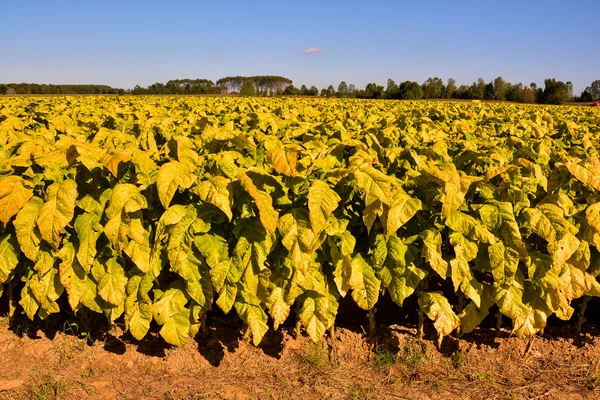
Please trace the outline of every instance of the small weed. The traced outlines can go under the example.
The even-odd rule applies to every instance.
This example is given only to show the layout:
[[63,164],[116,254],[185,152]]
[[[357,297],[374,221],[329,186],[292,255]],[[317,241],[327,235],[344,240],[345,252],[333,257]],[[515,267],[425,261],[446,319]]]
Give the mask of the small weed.
[[426,358],[426,349],[425,345],[419,342],[407,342],[400,350],[396,358],[400,362],[406,366],[410,368],[416,367],[423,362]]
[[89,365],[85,367],[81,374],[81,377],[84,379],[88,378],[93,377],[96,375],[92,365]]
[[374,366],[379,369],[384,369],[389,368],[395,364],[396,360],[396,355],[385,346],[381,345],[377,345],[375,349],[373,355],[372,353],[372,358]]
[[350,399],[355,400],[362,400],[371,399],[373,390],[371,388],[367,387],[360,383],[351,385],[347,392]]
[[61,380],[58,380],[54,377],[50,375],[44,375],[32,379],[33,381],[29,389],[30,398],[41,400],[55,400],[68,397],[69,388],[67,383]]
[[474,375],[470,378],[473,380],[485,380],[490,378],[490,375],[489,375],[485,373],[480,373],[475,375]]
[[329,355],[327,349],[322,344],[318,343],[314,343],[310,342],[310,343],[297,353],[298,358],[303,362],[308,365],[323,372],[329,369],[332,365],[329,359]]
[[457,369],[461,369],[464,365],[466,360],[464,355],[461,351],[457,351],[452,354],[451,359],[452,365]]
[[600,375],[596,369],[594,372],[589,375],[585,381],[587,387],[591,390],[596,390],[599,386],[600,388]]

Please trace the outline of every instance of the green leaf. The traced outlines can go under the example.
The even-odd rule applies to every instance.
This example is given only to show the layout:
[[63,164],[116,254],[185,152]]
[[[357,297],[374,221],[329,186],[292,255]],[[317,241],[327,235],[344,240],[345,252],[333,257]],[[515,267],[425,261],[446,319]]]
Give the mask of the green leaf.
[[76,312],[80,307],[81,302],[85,295],[87,288],[86,282],[88,278],[85,269],[80,265],[75,257],[75,250],[72,244],[68,242],[63,245],[63,246],[57,255],[62,261],[59,265],[59,274],[60,282],[67,292],[70,308]]
[[279,215],[277,211],[273,208],[271,196],[267,193],[258,189],[250,177],[245,172],[241,172],[238,177],[242,186],[249,195],[254,199],[256,207],[258,208],[260,220],[269,233],[273,233],[276,231],[278,222]]
[[19,254],[17,241],[15,239],[12,234],[7,234],[0,236],[0,284],[7,282],[8,278],[16,267],[18,263],[19,259]]
[[171,316],[162,326],[159,333],[167,343],[177,346],[183,346],[190,337],[190,331],[191,327],[189,310],[183,308],[183,310]]
[[391,190],[391,180],[389,176],[369,165],[365,164],[353,171],[355,182],[359,189],[363,192],[365,197],[372,197],[378,199],[382,203],[388,205],[390,204]]
[[19,212],[13,223],[17,239],[19,243],[20,249],[27,258],[34,262],[36,261],[40,247],[41,239],[41,235],[36,225],[38,217],[44,203],[43,200],[37,197],[32,197],[31,199]]
[[114,257],[103,261],[103,266],[105,269],[105,273],[98,283],[98,293],[101,298],[108,303],[114,306],[118,306],[122,305],[125,299],[125,288],[128,280],[126,276],[123,268],[117,261],[116,257]]
[[76,182],[69,179],[60,183],[55,183],[49,186],[47,192],[47,200],[41,209],[37,221],[37,225],[43,240],[52,245],[54,249],[58,249],[61,239],[61,232],[70,222],[73,218],[76,200],[78,195]]
[[435,329],[438,333],[438,346],[441,346],[443,337],[448,335],[459,326],[460,321],[452,309],[448,301],[441,292],[422,292],[418,300],[419,305],[425,314],[433,321]]
[[10,219],[18,213],[28,202],[33,195],[33,191],[24,186],[25,181],[20,176],[8,176],[0,179],[0,222],[6,227]]
[[268,318],[262,307],[260,299],[248,293],[242,293],[241,295],[235,303],[235,307],[236,311],[240,317],[248,326],[252,334],[254,346],[258,346],[262,340],[263,336],[267,333],[268,329],[267,320]]
[[448,276],[448,262],[443,259],[442,250],[442,237],[439,231],[437,231],[430,229],[422,231],[421,235],[423,242],[423,246],[422,255],[434,271],[444,279]]
[[160,167],[157,178],[157,189],[159,198],[161,203],[165,209],[168,209],[171,201],[178,188],[187,189],[191,187],[195,181],[195,177],[186,166],[178,161],[170,161]]
[[233,193],[230,180],[224,177],[218,176],[213,176],[199,184],[196,191],[202,201],[213,205],[220,209],[229,219],[231,221],[233,217],[231,206],[233,202]]
[[338,206],[341,199],[337,193],[330,188],[328,184],[320,180],[314,180],[309,189],[308,198],[308,202],[309,216],[312,230],[316,233],[324,229],[327,223],[329,217]]
[[371,310],[375,305],[379,297],[379,293],[381,282],[376,276],[373,267],[361,254],[357,254],[352,260],[351,264],[352,268],[352,273],[349,286],[352,290],[352,296],[359,307],[365,310]]
[[330,291],[326,285],[323,295],[314,291],[307,291],[299,299],[299,312],[298,316],[307,333],[313,342],[317,342],[321,340],[326,330],[330,328],[334,323],[338,308],[338,303],[335,296]]
[[399,185],[394,185],[392,192],[391,202],[389,207],[384,207],[383,217],[383,221],[386,237],[388,238],[411,219],[416,213],[418,211],[422,209],[422,204],[420,200],[409,196]]
[[97,214],[83,213],[76,218],[74,224],[74,228],[77,234],[78,243],[77,254],[77,259],[84,269],[89,272],[97,253],[96,246],[97,241],[103,232],[103,228],[100,224],[101,217]]

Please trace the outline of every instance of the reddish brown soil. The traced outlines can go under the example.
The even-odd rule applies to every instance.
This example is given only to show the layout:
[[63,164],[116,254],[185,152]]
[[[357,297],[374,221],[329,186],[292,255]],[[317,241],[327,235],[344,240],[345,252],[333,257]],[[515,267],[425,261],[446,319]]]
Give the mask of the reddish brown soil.
[[155,336],[136,344],[116,330],[91,344],[71,334],[72,329],[47,336],[43,331],[31,332],[15,326],[9,330],[5,319],[0,325],[0,399],[182,399],[507,399],[600,399],[600,332],[592,330],[581,336],[571,335],[569,330],[553,329],[530,341],[509,337],[507,331],[497,340],[489,330],[460,338],[446,338],[441,349],[436,348],[432,337],[421,342],[415,338],[414,329],[397,326],[382,327],[376,344],[365,339],[360,330],[338,329],[334,349],[330,339],[314,345],[306,337],[296,341],[286,332],[270,333],[259,348],[247,343],[234,325],[215,320],[210,330],[182,348],[167,347]]

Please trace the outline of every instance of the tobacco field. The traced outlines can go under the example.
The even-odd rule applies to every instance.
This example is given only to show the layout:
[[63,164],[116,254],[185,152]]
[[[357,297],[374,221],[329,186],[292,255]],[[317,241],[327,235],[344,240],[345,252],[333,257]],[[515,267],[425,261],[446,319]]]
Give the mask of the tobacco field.
[[[544,329],[550,316],[581,322],[589,297],[600,296],[600,142],[600,109],[465,102],[413,102],[275,98],[163,97],[25,97],[0,99],[0,292],[11,313],[42,320],[55,313],[88,312],[103,314],[109,323],[120,323],[138,340],[155,328],[167,343],[180,346],[197,333],[212,309],[236,314],[256,346],[270,329],[277,329],[289,319],[316,342],[335,324],[340,302],[346,296],[370,314],[372,327],[383,295],[388,295],[398,307],[417,304],[409,311],[434,324],[440,343],[444,336],[471,332],[488,316],[507,317],[516,336],[529,337]],[[579,310],[571,304],[583,297]]]

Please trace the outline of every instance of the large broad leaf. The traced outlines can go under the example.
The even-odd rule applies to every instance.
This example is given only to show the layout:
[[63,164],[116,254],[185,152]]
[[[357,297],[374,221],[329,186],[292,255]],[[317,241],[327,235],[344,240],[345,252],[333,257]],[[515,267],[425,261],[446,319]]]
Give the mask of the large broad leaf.
[[19,256],[18,245],[14,237],[10,234],[6,234],[0,237],[0,285],[7,281],[8,278],[17,265],[19,260]]
[[273,167],[279,173],[289,177],[295,177],[297,173],[297,167],[298,157],[297,152],[291,149],[287,149],[279,146],[275,146],[268,150],[266,154],[267,160]]
[[352,289],[352,296],[359,307],[365,310],[369,310],[373,308],[378,301],[381,281],[377,278],[373,267],[361,254],[357,254],[352,260],[351,264],[352,268],[352,274],[349,283],[349,288]]
[[294,208],[279,219],[278,228],[279,232],[282,236],[281,243],[288,249],[290,258],[294,267],[301,270],[305,270],[312,257],[313,251],[313,246],[317,237],[314,231],[310,228],[309,214],[304,208]]
[[340,199],[339,195],[334,190],[330,188],[328,184],[320,180],[314,180],[309,189],[308,198],[308,205],[311,227],[314,232],[319,232],[325,228],[329,217],[338,206]]
[[575,162],[571,161],[567,161],[564,165],[573,176],[583,183],[597,190],[600,190],[600,176],[595,171]]
[[165,209],[169,208],[169,205],[178,188],[187,189],[191,187],[195,180],[195,177],[185,164],[181,163],[178,161],[171,161],[161,166],[158,173],[157,180],[157,189],[159,198],[161,203]]
[[402,306],[405,299],[414,293],[419,284],[426,277],[426,272],[415,265],[413,252],[416,252],[414,248],[411,250],[397,235],[393,234],[386,242],[385,235],[377,235],[373,259],[377,275],[381,280],[382,284],[388,291],[393,301],[399,305]]
[[141,340],[149,330],[152,319],[152,302],[148,294],[152,286],[152,279],[150,273],[143,276],[137,275],[131,277],[128,282],[126,288],[126,292],[127,296],[125,302],[125,320],[126,328],[136,339]]
[[517,270],[519,262],[519,255],[517,251],[510,247],[506,247],[503,243],[499,241],[489,247],[488,250],[490,261],[492,268],[492,274],[497,285],[510,286],[514,280]]
[[350,287],[350,281],[352,278],[352,273],[353,269],[352,264],[352,255],[357,241],[349,231],[345,231],[336,237],[331,237],[327,239],[330,247],[330,254],[334,267],[333,274],[335,283],[339,293],[342,297],[345,296]]
[[436,231],[428,228],[427,230],[423,231],[421,235],[423,243],[422,255],[429,264],[433,270],[437,273],[444,279],[448,276],[448,263],[443,257],[441,248],[442,246],[442,237],[439,231]]
[[109,204],[106,210],[106,215],[109,219],[104,228],[104,233],[111,243],[114,249],[121,252],[126,246],[129,238],[141,245],[144,241],[145,232],[141,210],[148,207],[145,197],[139,191],[137,187],[131,184],[119,184],[114,187],[111,195]]
[[85,295],[87,290],[87,280],[88,278],[85,270],[79,263],[75,256],[75,249],[71,243],[65,243],[57,255],[62,260],[59,266],[59,272],[60,282],[67,292],[70,308],[76,312],[80,307],[81,302]]
[[356,185],[359,187],[366,197],[370,196],[381,201],[381,203],[389,205],[391,196],[391,180],[389,176],[369,165],[365,164],[354,170],[353,173]]
[[213,205],[220,209],[229,219],[231,221],[233,217],[231,207],[232,202],[233,204],[233,193],[230,180],[224,177],[218,176],[214,176],[200,183],[197,188],[196,191],[202,201]]
[[388,238],[411,219],[416,213],[418,211],[422,209],[422,205],[421,201],[408,195],[402,188],[395,184],[392,191],[392,196],[390,206],[384,208],[384,212],[382,216],[385,232]]
[[434,326],[438,333],[438,346],[440,346],[444,336],[448,335],[459,326],[460,321],[452,309],[448,301],[441,292],[422,292],[418,300],[419,305],[423,311],[433,322]]
[[34,262],[37,260],[37,256],[40,248],[41,236],[36,224],[40,212],[44,203],[43,200],[37,197],[32,197],[31,199],[19,212],[13,223],[17,239],[19,243],[20,249],[27,258]]
[[307,291],[298,299],[300,308],[298,316],[301,322],[312,341],[316,342],[320,341],[324,334],[334,323],[338,308],[338,303],[336,297],[329,292],[329,288],[326,286],[323,294],[313,291]]
[[121,306],[125,299],[125,288],[128,280],[126,276],[123,267],[118,263],[117,259],[114,257],[106,260],[102,260],[101,263],[105,270],[104,274],[98,283],[98,293],[103,300],[114,306]]
[[11,218],[19,212],[27,203],[33,195],[33,191],[24,186],[25,181],[20,176],[8,176],[0,179],[0,221],[5,227]]
[[270,233],[276,232],[279,215],[277,211],[273,208],[271,196],[267,193],[258,189],[250,177],[246,173],[242,172],[237,176],[242,186],[250,196],[254,199],[256,207],[258,208],[260,220],[264,226]]
[[37,221],[38,228],[43,239],[57,249],[61,240],[61,232],[69,223],[72,219],[74,215],[75,204],[78,196],[77,185],[75,181],[68,179],[59,184],[58,182],[50,185],[47,191],[47,200],[41,209]]
[[450,243],[454,246],[455,258],[450,261],[451,277],[456,292],[459,289],[479,307],[481,304],[481,295],[483,287],[475,278],[469,264],[470,261],[474,260],[478,252],[478,247],[476,243],[469,240],[457,231],[450,235]]
[[262,307],[260,299],[248,293],[242,293],[239,299],[235,303],[235,307],[236,311],[240,317],[248,326],[253,338],[253,342],[256,346],[261,343],[263,336],[268,332],[267,316]]
[[492,244],[495,243],[496,239],[492,233],[478,220],[469,215],[456,211],[447,216],[445,223],[448,227],[454,231],[459,233],[468,238],[474,240]]
[[103,228],[100,222],[101,217],[97,214],[83,213],[76,218],[74,224],[74,228],[77,234],[78,243],[77,254],[77,259],[84,269],[89,272],[97,253],[96,242],[103,232]]

